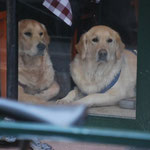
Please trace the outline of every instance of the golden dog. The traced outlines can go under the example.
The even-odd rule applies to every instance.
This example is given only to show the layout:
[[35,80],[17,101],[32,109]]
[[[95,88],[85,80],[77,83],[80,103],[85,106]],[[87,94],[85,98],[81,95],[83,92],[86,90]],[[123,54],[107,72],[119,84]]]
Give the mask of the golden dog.
[[[96,26],[91,28],[88,32],[82,35],[79,42],[76,46],[78,53],[75,57],[71,64],[70,68],[72,77],[74,81],[77,86],[74,90],[70,91],[67,96],[62,99],[58,100],[57,103],[64,104],[66,103],[85,104],[89,106],[103,106],[114,105],[120,101],[120,100],[135,97],[136,76],[137,58],[135,54],[128,50],[125,50],[125,47],[118,33],[110,28],[106,26]],[[109,88],[110,84],[112,86]]]
[[19,100],[34,103],[39,103],[37,104],[43,103],[57,95],[59,91],[59,86],[55,80],[54,81],[54,77],[55,73],[53,68],[52,63],[48,54],[48,45],[50,41],[50,38],[44,25],[34,20],[26,19],[20,21],[18,26],[19,30],[18,36],[19,58],[19,63],[18,67],[19,77],[18,82],[19,86],[18,87],[19,91],[18,92],[18,96]]

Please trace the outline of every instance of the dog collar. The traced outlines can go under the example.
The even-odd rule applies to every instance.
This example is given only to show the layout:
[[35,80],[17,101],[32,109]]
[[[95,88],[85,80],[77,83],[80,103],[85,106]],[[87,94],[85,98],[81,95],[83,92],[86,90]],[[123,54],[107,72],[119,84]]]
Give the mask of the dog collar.
[[104,93],[114,86],[115,84],[118,80],[120,76],[121,70],[120,70],[118,74],[114,76],[113,80],[105,87],[100,91],[100,93]]
[[41,90],[38,89],[33,91],[29,89],[31,88],[27,86],[28,85],[22,84],[19,80],[18,83],[23,89],[25,93],[33,95],[41,93],[49,88],[47,87]]
[[[118,80],[120,76],[121,70],[117,73],[119,74],[116,74],[111,82],[98,93],[104,93],[108,91],[109,89],[113,87]],[[130,50],[132,49],[128,50],[129,51],[130,51],[135,55],[137,55],[137,51],[135,50]],[[81,93],[85,96],[86,96],[88,95],[82,92]]]
[[[109,84],[100,91],[100,93],[104,93],[110,89],[112,87],[113,87],[118,80],[120,76],[121,71],[121,69],[117,75],[115,75],[115,76],[113,80],[112,80],[110,84]],[[131,50],[130,48],[129,52],[130,51],[135,55],[137,55],[137,51],[135,50]]]
[[[109,89],[113,87],[118,80],[120,76],[121,70],[120,70],[118,74],[116,74],[111,82],[99,92],[96,93],[104,93],[108,91]],[[79,89],[77,89],[81,92],[79,93],[82,93],[82,96],[86,96],[89,95],[85,93]]]

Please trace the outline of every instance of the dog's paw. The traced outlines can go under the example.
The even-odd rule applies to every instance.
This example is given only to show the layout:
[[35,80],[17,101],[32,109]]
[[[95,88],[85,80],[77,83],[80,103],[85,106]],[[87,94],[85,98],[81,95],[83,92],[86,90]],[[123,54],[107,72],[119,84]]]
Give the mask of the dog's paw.
[[71,101],[67,99],[60,99],[56,101],[56,104],[67,104],[71,103]]

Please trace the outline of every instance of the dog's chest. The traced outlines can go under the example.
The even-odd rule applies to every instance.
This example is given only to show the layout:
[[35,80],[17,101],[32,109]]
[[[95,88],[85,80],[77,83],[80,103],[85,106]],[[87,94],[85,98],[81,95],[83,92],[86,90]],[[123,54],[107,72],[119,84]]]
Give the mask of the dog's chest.
[[42,88],[41,86],[49,86],[53,80],[54,72],[51,64],[46,64],[45,61],[40,63],[35,64],[27,65],[29,64],[25,65],[19,65],[19,82],[23,83],[21,84],[29,85],[33,87],[37,87]]
[[121,65],[116,64],[115,66],[112,62],[107,64],[101,65],[99,65],[94,62],[88,62],[76,61],[76,60],[72,62],[71,67],[71,74],[74,81],[77,86],[80,90],[81,91],[86,94],[98,93],[99,92],[103,89],[108,85],[109,85],[114,78],[114,77],[120,70]]
[[79,63],[73,63],[71,66],[71,74],[73,79],[75,83],[82,92],[88,94],[92,93],[96,93],[99,92],[102,87],[104,83],[102,83],[106,81],[102,80],[101,82],[102,75],[98,70],[97,66],[89,63],[90,64],[84,64],[86,65],[82,64],[82,65]]
[[19,81],[25,83],[25,84],[29,84],[36,85],[42,78],[43,80],[43,76],[44,76],[42,69],[41,71],[37,68],[33,67],[35,68],[29,68],[31,69],[24,67],[20,69],[19,70]]

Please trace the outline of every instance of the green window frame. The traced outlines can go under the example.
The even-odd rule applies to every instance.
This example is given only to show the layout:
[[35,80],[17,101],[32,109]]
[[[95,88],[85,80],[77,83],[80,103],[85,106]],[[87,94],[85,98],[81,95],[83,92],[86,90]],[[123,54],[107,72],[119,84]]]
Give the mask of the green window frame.
[[89,117],[87,122],[87,126],[94,127],[92,126],[99,127],[107,127],[125,129],[132,129],[136,130],[149,131],[150,129],[150,46],[149,42],[150,36],[150,20],[147,18],[150,18],[150,1],[146,0],[139,0],[139,7],[138,26],[138,53],[137,58],[138,56],[137,73],[137,92],[136,111],[136,119],[115,118],[104,117],[90,116]]

